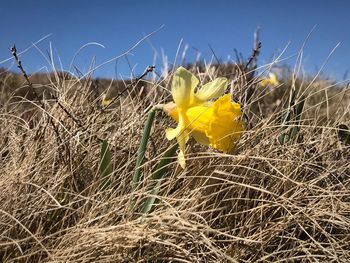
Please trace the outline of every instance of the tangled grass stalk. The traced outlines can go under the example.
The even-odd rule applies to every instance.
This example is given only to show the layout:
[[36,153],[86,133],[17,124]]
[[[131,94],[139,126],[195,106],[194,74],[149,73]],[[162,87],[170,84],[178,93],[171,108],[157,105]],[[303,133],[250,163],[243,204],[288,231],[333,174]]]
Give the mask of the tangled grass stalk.
[[[81,122],[82,128],[49,98],[45,102],[47,106],[45,115],[30,99],[8,97],[2,101],[0,111],[0,187],[0,262],[240,262],[350,262],[350,149],[338,127],[350,127],[350,89],[324,81],[291,80],[289,76],[281,76],[279,87],[255,89],[254,81],[244,82],[244,77],[235,75],[241,80],[233,88],[239,102],[247,88],[252,91],[249,103],[243,109],[251,126],[242,136],[233,154],[224,154],[189,140],[186,150],[186,169],[178,169],[175,158],[170,160],[166,179],[153,197],[158,200],[152,213],[142,217],[129,212],[129,200],[136,195],[138,208],[149,195],[148,186],[163,154],[170,146],[164,135],[164,129],[175,124],[161,113],[154,123],[152,136],[143,155],[142,176],[136,191],[130,192],[130,182],[134,174],[138,148],[146,117],[143,110],[153,98],[163,99],[169,89],[169,79],[154,83],[146,96],[140,97],[134,91],[123,97],[120,105],[100,113],[96,97],[91,96],[92,82],[71,78],[51,83],[57,93],[57,99]],[[306,96],[302,114],[298,120],[298,137],[281,146],[277,139],[295,124],[282,125],[281,121],[291,85],[297,85],[297,97]],[[108,138],[109,149],[113,158],[113,173],[107,189],[101,190],[100,162],[101,138]],[[201,81],[240,72],[232,65],[189,69],[193,72],[201,72]],[[48,114],[55,123],[56,131],[48,123]],[[57,131],[61,139],[57,141]]]

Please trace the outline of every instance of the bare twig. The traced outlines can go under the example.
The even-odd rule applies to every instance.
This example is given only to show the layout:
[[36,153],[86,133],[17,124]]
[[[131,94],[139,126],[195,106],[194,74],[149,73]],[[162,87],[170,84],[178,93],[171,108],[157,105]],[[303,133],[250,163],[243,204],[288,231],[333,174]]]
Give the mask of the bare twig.
[[[22,63],[18,56],[17,51],[17,49],[15,45],[12,45],[14,46],[10,48],[10,50],[15,59],[18,68],[19,68],[23,75],[31,91],[34,95],[35,97],[38,101],[40,105],[44,110],[45,106],[43,102],[35,90],[32,83],[29,78],[28,75],[24,69],[22,65]],[[55,95],[51,93],[55,101],[64,112],[80,127],[82,127],[80,120],[79,120],[73,116],[73,114],[68,111],[58,100],[58,99]]]
[[143,74],[138,77],[134,79],[133,79],[131,83],[127,85],[126,86],[121,92],[119,92],[117,96],[112,99],[111,103],[110,103],[105,107],[102,110],[102,112],[107,109],[128,90],[130,86],[131,86],[137,83],[142,79],[149,73],[154,71],[155,67],[155,65],[151,65],[153,66],[148,66],[145,70]]
[[208,45],[217,63],[220,65],[220,61],[216,55],[211,45],[208,43]]
[[[258,56],[259,56],[261,47],[261,42],[259,40],[259,36],[260,28],[258,27],[254,35],[254,42],[255,42],[252,54],[249,59],[245,66],[244,71],[246,71],[248,69],[252,62],[256,61]],[[252,68],[256,67],[256,63],[255,62],[252,66]]]
[[22,65],[22,63],[17,54],[17,49],[15,45],[13,45],[10,49],[10,50],[12,54],[15,59],[17,66],[20,70],[22,72],[23,76],[24,77],[26,81],[28,86],[29,86],[30,90],[34,95],[35,97],[43,108],[44,105],[40,98],[33,87],[33,85],[30,80],[27,74]]
[[[15,45],[13,45],[10,49],[10,50],[12,54],[15,59],[18,68],[19,68],[23,75],[26,81],[28,86],[40,105],[38,105],[47,115],[50,123],[55,131],[58,142],[58,145],[61,145],[63,141],[62,140],[59,133],[58,129],[54,122],[52,117],[51,116],[45,109],[45,105],[35,90],[32,83],[29,78],[28,75],[24,69],[22,65],[22,63],[17,53],[17,49]],[[61,157],[64,159],[62,156]]]
[[[76,134],[80,131],[87,131],[89,134],[88,128],[90,124],[95,122],[95,121],[100,115],[104,113],[106,109],[108,109],[110,105],[111,105],[118,99],[122,96],[123,93],[133,85],[137,83],[142,79],[149,73],[154,71],[155,67],[153,64],[152,66],[148,66],[145,70],[140,76],[136,78],[129,84],[120,92],[119,92],[117,96],[112,99],[112,101],[97,114],[93,116],[89,122],[84,126],[82,130],[76,130],[72,135],[72,137],[76,136]],[[98,141],[102,142],[103,140],[100,138],[96,136],[94,136]]]

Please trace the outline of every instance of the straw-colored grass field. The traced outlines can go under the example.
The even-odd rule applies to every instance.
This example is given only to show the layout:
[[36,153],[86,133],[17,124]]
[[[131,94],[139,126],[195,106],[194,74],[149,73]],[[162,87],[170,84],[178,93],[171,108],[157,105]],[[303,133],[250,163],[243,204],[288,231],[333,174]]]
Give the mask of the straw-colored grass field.
[[[186,169],[180,167],[175,156],[172,160],[163,179],[153,211],[145,215],[139,211],[147,197],[152,174],[164,152],[177,142],[165,139],[165,128],[177,126],[166,114],[157,111],[141,169],[142,181],[135,191],[131,192],[131,183],[135,168],[137,152],[150,105],[171,101],[170,89],[172,72],[164,79],[130,81],[124,93],[107,109],[101,108],[101,94],[109,85],[107,81],[97,83],[88,77],[81,79],[62,74],[41,75],[39,80],[31,79],[40,99],[34,96],[25,79],[5,71],[1,72],[0,146],[0,262],[273,262],[350,262],[350,148],[346,130],[338,128],[350,125],[350,91],[346,86],[319,79],[300,79],[289,73],[279,77],[280,85],[262,87],[257,84],[260,78],[233,65],[193,66],[189,68],[204,83],[211,79],[223,76],[229,79],[229,91],[236,101],[240,102],[245,116],[246,128],[233,153],[225,154],[190,140],[186,149]],[[101,186],[101,143],[107,139],[111,154],[113,171],[107,188]],[[283,124],[291,90],[295,90],[295,106],[305,97],[301,116],[295,116]],[[294,129],[296,133],[282,144],[277,139]],[[115,94],[124,89],[121,84],[111,83]],[[45,82],[43,87],[37,84]]]

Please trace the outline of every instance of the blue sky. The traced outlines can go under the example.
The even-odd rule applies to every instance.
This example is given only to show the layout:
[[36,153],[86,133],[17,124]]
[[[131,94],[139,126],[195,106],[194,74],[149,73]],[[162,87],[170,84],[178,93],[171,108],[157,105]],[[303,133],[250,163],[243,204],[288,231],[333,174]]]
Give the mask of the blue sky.
[[[130,48],[145,35],[163,26],[160,30],[135,48],[128,57],[128,61],[124,58],[118,60],[118,63],[112,62],[102,66],[95,72],[95,76],[114,77],[130,77],[132,67],[135,74],[142,73],[146,66],[154,63],[155,54],[157,53],[155,63],[159,72],[163,64],[162,53],[166,55],[170,64],[174,61],[176,51],[182,38],[180,55],[187,44],[187,61],[193,61],[200,52],[202,58],[208,61],[212,58],[211,46],[217,56],[224,62],[230,59],[235,59],[234,49],[240,51],[246,59],[251,52],[253,41],[253,33],[258,25],[261,29],[262,48],[259,64],[262,65],[269,62],[291,42],[283,58],[287,58],[297,53],[306,37],[313,27],[317,25],[304,49],[303,68],[312,75],[320,67],[337,43],[341,43],[324,69],[325,75],[342,79],[346,71],[350,69],[350,22],[349,17],[350,1],[332,0],[314,1],[286,0],[216,1],[157,1],[153,0],[141,1],[75,1],[69,0],[51,1],[37,0],[27,1],[20,0],[16,1],[3,1],[0,16],[2,22],[0,28],[0,66],[16,70],[8,50],[14,42],[20,52],[50,33],[51,35],[21,56],[24,67],[31,73],[40,70],[51,70],[50,66],[45,57],[51,45],[57,68],[68,70],[72,59],[76,51],[85,44],[95,42],[104,46],[92,44],[83,49],[75,59],[73,64],[86,73],[94,56],[98,65],[121,54]],[[291,66],[295,63],[295,56],[285,61]]]

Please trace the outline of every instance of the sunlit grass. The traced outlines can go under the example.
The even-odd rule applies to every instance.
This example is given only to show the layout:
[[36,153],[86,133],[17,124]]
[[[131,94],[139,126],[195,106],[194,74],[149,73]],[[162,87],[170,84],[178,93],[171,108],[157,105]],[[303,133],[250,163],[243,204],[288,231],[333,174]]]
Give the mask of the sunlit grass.
[[[262,77],[251,68],[232,64],[186,65],[193,74],[199,74],[201,83],[219,77],[229,78],[228,92],[242,107],[246,128],[232,153],[223,153],[190,140],[186,147],[186,169],[181,169],[174,155],[176,146],[165,138],[165,128],[177,125],[162,112],[157,112],[152,125],[148,127],[149,137],[141,149],[140,144],[148,111],[155,104],[170,102],[170,85],[173,71],[165,79],[129,81],[125,86],[108,84],[97,87],[92,79],[56,74],[51,75],[46,85],[39,90],[45,106],[39,107],[34,98],[28,98],[22,82],[16,81],[14,76],[3,79],[2,88],[8,91],[1,96],[0,125],[0,257],[3,262],[277,262],[285,261],[306,262],[347,262],[350,257],[350,150],[347,136],[350,123],[350,93],[344,82],[338,84],[320,79],[302,79],[293,74],[279,75],[278,82],[262,87],[259,83]],[[106,90],[113,87],[118,98],[105,105],[100,105]],[[43,90],[55,95],[61,106]],[[119,94],[125,87],[127,92]],[[56,126],[50,124],[49,117]]]

